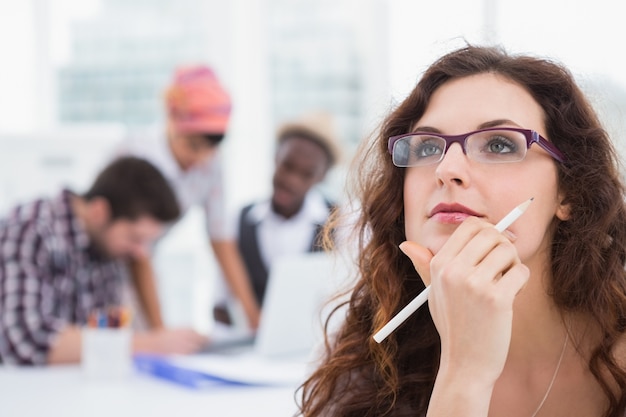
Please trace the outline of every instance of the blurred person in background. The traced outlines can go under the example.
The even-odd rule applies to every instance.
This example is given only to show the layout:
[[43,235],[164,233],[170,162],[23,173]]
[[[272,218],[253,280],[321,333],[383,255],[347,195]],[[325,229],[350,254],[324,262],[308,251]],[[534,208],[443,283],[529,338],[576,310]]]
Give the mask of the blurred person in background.
[[[168,224],[178,218],[180,211],[174,193],[161,173],[151,164],[143,159],[127,157],[114,160],[97,177],[89,190],[80,196],[65,188],[54,198],[40,199],[14,207],[0,222],[0,363],[16,365],[38,365],[79,362],[81,355],[81,327],[87,325],[90,314],[123,305],[122,286],[126,260],[146,257],[153,243]],[[196,352],[208,342],[205,338],[191,329],[180,328],[134,333],[132,344],[134,353],[181,354]]]
[[[237,220],[237,242],[245,264],[257,304],[262,306],[271,266],[278,258],[323,250],[321,231],[335,206],[317,188],[340,157],[340,150],[331,115],[325,112],[310,112],[284,124],[277,130],[277,145],[275,153],[275,167],[272,180],[272,194],[267,199],[246,205],[239,213]],[[214,308],[214,318],[219,323],[240,327],[238,310],[225,290],[221,293]]]
[[[158,167],[166,177],[176,193],[183,215],[192,205],[201,205],[205,214],[207,231],[213,251],[230,290],[239,301],[244,310],[248,327],[255,330],[258,325],[259,308],[249,283],[244,265],[234,239],[233,231],[227,227],[222,174],[222,163],[218,148],[226,133],[231,113],[231,99],[211,68],[202,65],[182,67],[178,69],[165,93],[165,103],[167,114],[167,122],[164,130],[129,138],[118,151],[118,154],[129,154],[146,158]],[[149,328],[161,328],[163,323],[155,276],[150,258],[142,257],[133,260],[131,267],[134,285],[145,316]]]

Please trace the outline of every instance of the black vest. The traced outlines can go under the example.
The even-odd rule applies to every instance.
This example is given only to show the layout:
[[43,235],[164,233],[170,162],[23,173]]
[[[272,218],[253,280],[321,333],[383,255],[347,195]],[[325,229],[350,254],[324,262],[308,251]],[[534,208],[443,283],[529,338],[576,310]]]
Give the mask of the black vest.
[[[257,223],[253,223],[247,220],[247,215],[255,204],[250,204],[242,209],[239,220],[239,227],[238,246],[246,267],[257,302],[262,306],[268,279],[268,271],[262,259],[259,247],[257,233]],[[321,234],[324,224],[318,224],[309,248],[308,252],[315,252],[323,250],[321,243]],[[332,213],[334,205],[327,201],[327,205]]]

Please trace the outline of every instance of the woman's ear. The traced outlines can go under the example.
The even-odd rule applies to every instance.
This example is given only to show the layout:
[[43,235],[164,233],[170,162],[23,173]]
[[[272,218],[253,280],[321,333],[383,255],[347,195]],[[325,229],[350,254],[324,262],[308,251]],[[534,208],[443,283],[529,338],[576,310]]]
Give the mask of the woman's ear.
[[562,196],[559,197],[560,202],[558,206],[555,214],[561,221],[565,221],[569,220],[571,216],[571,212],[570,205],[564,202],[565,198]]

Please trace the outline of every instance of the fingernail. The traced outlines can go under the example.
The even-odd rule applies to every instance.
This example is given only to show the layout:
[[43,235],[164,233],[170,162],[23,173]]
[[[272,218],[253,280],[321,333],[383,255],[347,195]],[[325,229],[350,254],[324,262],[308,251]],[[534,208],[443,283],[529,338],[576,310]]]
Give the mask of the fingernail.
[[517,239],[517,235],[516,235],[507,229],[503,233],[509,240],[513,242]]

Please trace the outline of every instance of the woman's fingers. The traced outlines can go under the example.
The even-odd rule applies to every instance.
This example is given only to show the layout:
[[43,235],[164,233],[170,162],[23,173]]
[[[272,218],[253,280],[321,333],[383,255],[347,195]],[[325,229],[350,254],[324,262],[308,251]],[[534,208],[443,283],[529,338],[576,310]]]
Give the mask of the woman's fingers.
[[442,364],[454,364],[455,368],[464,370],[473,375],[482,373],[490,378],[498,378],[507,356],[512,328],[513,305],[516,295],[525,284],[529,276],[528,268],[522,264],[516,248],[512,242],[516,238],[506,232],[500,233],[490,224],[484,220],[476,218],[467,218],[434,255],[429,249],[414,242],[403,242],[399,247],[410,259],[425,284],[432,286],[428,302],[431,315],[442,340]]
[[522,290],[529,278],[530,272],[526,265],[519,263],[509,269],[500,280],[498,280],[497,284],[505,297],[513,298]]
[[431,280],[430,275],[430,263],[434,255],[426,248],[414,242],[406,241],[399,245],[399,247],[403,253],[407,255],[411,260],[417,272],[426,286],[430,285]]

